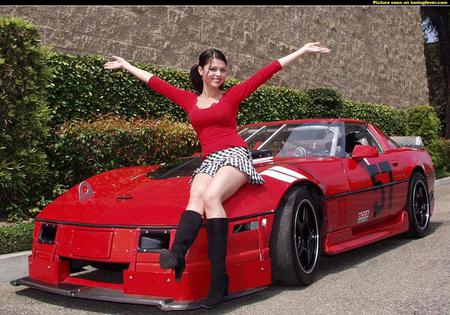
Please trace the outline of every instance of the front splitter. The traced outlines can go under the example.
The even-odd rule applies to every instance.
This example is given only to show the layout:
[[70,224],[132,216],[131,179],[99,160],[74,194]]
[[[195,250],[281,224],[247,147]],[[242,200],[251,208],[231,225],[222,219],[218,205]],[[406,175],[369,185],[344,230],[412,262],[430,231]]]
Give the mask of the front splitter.
[[[127,294],[117,290],[104,288],[92,287],[78,285],[65,283],[53,284],[31,279],[28,277],[24,277],[10,282],[13,286],[23,285],[31,288],[65,296],[88,299],[105,301],[123,303],[150,305],[159,307],[162,310],[168,311],[177,310],[189,310],[201,308],[199,301],[176,301],[171,298],[153,297],[138,295]],[[226,301],[261,291],[268,287],[264,286],[230,294],[226,296],[224,300]]]

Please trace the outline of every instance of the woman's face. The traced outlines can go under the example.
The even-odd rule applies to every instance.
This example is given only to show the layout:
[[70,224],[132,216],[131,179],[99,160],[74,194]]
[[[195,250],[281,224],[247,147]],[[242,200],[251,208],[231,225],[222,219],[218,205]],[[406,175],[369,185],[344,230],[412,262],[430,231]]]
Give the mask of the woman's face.
[[198,69],[199,72],[202,77],[204,85],[216,88],[219,88],[225,81],[227,74],[227,67],[224,61],[220,60],[221,59],[212,58],[208,64],[203,67],[199,66]]

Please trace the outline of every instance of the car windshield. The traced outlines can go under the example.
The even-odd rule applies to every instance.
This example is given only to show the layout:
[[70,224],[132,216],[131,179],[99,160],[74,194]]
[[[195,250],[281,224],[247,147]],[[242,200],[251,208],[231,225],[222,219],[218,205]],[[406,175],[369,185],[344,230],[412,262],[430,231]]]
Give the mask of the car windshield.
[[271,125],[267,125],[245,128],[238,133],[247,143],[254,154],[260,152],[266,156],[289,157],[306,157],[345,156],[343,132],[344,127],[342,122],[310,122],[306,123]]
[[[345,156],[344,143],[344,124],[341,122],[309,122],[307,123],[299,123],[268,125],[261,125],[253,127],[247,127],[240,130],[239,134],[246,142],[252,152],[253,159],[269,157],[331,157],[336,156],[341,157]],[[201,164],[201,157],[189,157],[162,164],[160,168],[148,174],[152,178],[166,178],[184,176],[190,176],[195,169]]]

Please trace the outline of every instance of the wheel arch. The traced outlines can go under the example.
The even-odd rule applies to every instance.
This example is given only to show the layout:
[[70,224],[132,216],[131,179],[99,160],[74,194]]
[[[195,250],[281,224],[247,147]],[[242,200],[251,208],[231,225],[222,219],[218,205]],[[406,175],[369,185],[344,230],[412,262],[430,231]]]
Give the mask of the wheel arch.
[[410,181],[414,173],[418,172],[420,173],[426,178],[425,170],[424,170],[422,166],[418,165],[416,165],[412,170],[409,176]]
[[411,171],[409,175],[408,181],[408,185],[410,185],[412,180],[414,176],[414,174],[418,173],[424,176],[425,180],[426,190],[427,188],[428,193],[430,193],[430,184],[427,179],[427,175],[426,174],[423,166],[421,165],[416,165]]
[[317,205],[319,206],[318,211],[320,215],[320,221],[324,220],[324,203],[325,199],[324,194],[322,190],[318,184],[310,180],[306,179],[305,180],[301,180],[293,183],[284,193],[275,211],[279,211],[290,195],[291,192],[301,187],[306,187],[313,195],[313,196],[317,201]]

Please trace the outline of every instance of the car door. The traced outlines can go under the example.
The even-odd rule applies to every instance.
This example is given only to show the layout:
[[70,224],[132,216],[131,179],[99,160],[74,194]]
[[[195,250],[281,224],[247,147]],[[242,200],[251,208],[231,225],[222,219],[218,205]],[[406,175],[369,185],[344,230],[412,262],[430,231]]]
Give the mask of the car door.
[[[342,159],[343,167],[345,171],[349,187],[348,200],[351,226],[354,227],[362,226],[371,222],[377,222],[394,215],[399,206],[395,197],[397,193],[398,186],[392,184],[401,177],[397,170],[398,162],[389,155],[384,155],[382,148],[368,128],[367,124],[349,122],[345,124],[345,149],[347,156]],[[378,156],[356,159],[352,157],[352,153],[356,145],[367,145],[375,147],[378,152]]]

